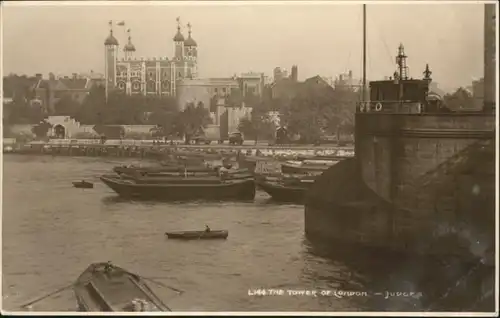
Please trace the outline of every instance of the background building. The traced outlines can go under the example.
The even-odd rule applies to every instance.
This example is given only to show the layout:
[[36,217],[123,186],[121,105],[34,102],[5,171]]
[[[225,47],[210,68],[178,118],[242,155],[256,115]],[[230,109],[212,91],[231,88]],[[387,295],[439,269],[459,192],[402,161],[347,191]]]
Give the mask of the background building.
[[97,77],[93,77],[86,74],[81,74],[73,73],[72,76],[57,76],[50,72],[48,79],[43,79],[41,74],[36,74],[37,81],[34,87],[34,98],[29,101],[32,105],[37,104],[45,109],[49,113],[54,113],[56,103],[63,98],[69,98],[81,104],[88,95],[91,88],[95,85],[102,84],[103,80]]

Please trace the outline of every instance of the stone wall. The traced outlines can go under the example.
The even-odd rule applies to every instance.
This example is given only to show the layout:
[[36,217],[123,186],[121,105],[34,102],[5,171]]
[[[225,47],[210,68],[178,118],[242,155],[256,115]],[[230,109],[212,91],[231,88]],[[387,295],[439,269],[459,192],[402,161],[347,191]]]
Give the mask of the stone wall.
[[361,164],[361,174],[368,187],[390,202],[394,200],[399,190],[406,185],[411,183],[421,176],[445,162],[479,140],[491,138],[494,134],[495,120],[494,116],[478,113],[476,114],[432,115],[408,115],[358,114],[356,118],[356,154]]
[[494,250],[495,227],[495,162],[494,117],[482,114],[431,116],[394,115],[356,116],[356,159],[342,161],[325,172],[309,191],[305,214],[305,230],[308,237],[318,236],[330,244],[338,243],[345,244],[350,243],[414,253],[445,255],[454,255],[469,259],[488,258],[488,251]]
[[[93,129],[95,125],[82,125],[78,122],[66,116],[51,116],[46,120],[54,126],[48,133],[49,137],[54,135],[54,128],[59,125],[65,128],[65,138],[87,138],[98,135]],[[137,136],[141,135],[144,136],[152,136],[151,129],[155,127],[154,125],[121,125],[124,127],[126,135]],[[10,130],[13,135],[22,134],[32,136],[32,128],[36,125],[31,124],[27,125],[11,125]]]

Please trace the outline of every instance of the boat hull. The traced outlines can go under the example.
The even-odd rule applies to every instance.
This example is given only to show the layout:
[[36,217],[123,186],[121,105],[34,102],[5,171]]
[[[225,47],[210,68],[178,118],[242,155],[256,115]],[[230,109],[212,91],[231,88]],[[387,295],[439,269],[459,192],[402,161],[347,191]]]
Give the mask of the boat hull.
[[95,186],[91,183],[85,182],[81,183],[83,182],[74,182],[72,183],[75,188],[77,188],[90,189],[94,187]]
[[307,187],[296,187],[281,185],[281,184],[264,181],[257,182],[258,187],[264,191],[271,196],[273,200],[284,202],[298,202],[302,203],[308,190]]
[[322,173],[327,170],[330,166],[328,165],[323,165],[309,166],[305,165],[301,166],[292,164],[287,164],[285,163],[281,165],[281,172],[284,174],[307,174],[318,175]]
[[255,183],[253,179],[235,180],[222,181],[217,183],[207,184],[196,183],[162,184],[138,184],[130,180],[123,180],[109,176],[100,176],[101,181],[122,197],[137,199],[156,200],[173,200],[177,201],[192,200],[253,200],[255,196]]
[[[89,266],[78,278],[74,285],[73,289],[77,302],[80,311],[93,312],[111,312],[144,311],[171,311],[155,294],[140,276],[129,272],[122,268],[106,263],[94,263]],[[133,301],[138,299],[143,300],[147,305],[145,309],[133,308]]]
[[166,232],[165,234],[169,239],[192,240],[197,240],[204,239],[202,240],[221,239],[227,239],[228,235],[228,231],[222,230],[218,230],[209,232],[203,231],[194,231],[172,232]]

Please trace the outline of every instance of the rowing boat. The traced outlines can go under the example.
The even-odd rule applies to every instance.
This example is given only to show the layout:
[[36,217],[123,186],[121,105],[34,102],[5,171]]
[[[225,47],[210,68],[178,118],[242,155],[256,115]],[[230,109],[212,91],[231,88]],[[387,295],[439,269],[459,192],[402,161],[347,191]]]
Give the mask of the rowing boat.
[[82,188],[89,189],[94,187],[93,183],[85,181],[77,181],[72,183],[75,188]]
[[166,232],[165,235],[170,239],[196,240],[201,239],[227,239],[228,235],[228,230],[214,230],[216,231],[210,230],[212,231],[188,231],[170,232]]
[[109,263],[93,263],[79,276],[74,285],[73,289],[77,302],[80,311],[93,312],[114,312],[157,311],[170,311],[169,307],[163,303],[159,297],[153,292],[140,276],[108,262]]

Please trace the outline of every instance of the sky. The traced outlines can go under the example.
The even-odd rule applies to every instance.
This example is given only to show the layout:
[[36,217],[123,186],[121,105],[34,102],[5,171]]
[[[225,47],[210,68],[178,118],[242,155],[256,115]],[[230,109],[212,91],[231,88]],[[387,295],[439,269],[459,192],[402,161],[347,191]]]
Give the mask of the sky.
[[[289,70],[293,64],[298,66],[299,80],[317,75],[334,77],[341,72],[352,70],[355,77],[362,78],[362,3],[317,2],[310,4],[302,2],[293,3],[233,2],[205,3],[185,1],[181,3],[169,2],[159,3],[123,2],[116,4],[92,2],[80,2],[64,5],[59,2],[45,3],[2,2],[3,62],[2,74],[14,73],[32,75],[36,73],[69,75],[73,73],[104,72],[104,41],[109,33],[109,19],[114,21],[114,33],[121,45],[126,43],[126,29],[130,28],[137,58],[173,57],[173,39],[176,32],[176,18],[180,17],[182,24],[192,23],[192,37],[198,42],[198,65],[200,77],[227,77],[244,72],[263,72],[270,76],[275,67],[280,66]],[[393,74],[396,68],[395,57],[399,44],[403,42],[408,58],[409,76],[421,78],[427,62],[431,68],[433,79],[446,91],[462,86],[469,86],[472,80],[483,76],[483,23],[484,5],[479,3],[439,3],[411,4],[370,2],[367,6],[367,80],[377,80]],[[125,21],[125,27],[116,26],[118,21]],[[182,31],[187,37],[187,27]]]

